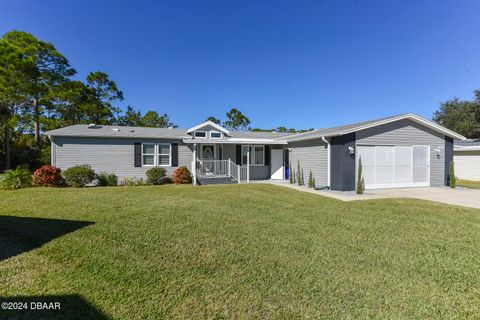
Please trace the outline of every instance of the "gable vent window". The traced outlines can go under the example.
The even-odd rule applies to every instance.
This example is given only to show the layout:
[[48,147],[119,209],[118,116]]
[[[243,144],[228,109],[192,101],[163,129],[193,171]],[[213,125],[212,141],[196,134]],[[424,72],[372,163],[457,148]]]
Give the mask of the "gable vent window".
[[222,134],[220,132],[212,131],[210,133],[210,138],[213,139],[220,139],[222,138]]
[[207,136],[205,131],[195,131],[194,136],[197,138],[206,138],[206,136]]

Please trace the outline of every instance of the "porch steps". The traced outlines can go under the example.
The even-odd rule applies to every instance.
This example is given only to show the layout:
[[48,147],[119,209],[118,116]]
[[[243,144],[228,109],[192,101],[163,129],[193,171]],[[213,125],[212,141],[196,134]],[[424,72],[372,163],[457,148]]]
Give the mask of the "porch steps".
[[204,185],[223,184],[235,184],[239,183],[235,180],[229,177],[211,177],[207,178],[197,178],[197,181],[199,185]]

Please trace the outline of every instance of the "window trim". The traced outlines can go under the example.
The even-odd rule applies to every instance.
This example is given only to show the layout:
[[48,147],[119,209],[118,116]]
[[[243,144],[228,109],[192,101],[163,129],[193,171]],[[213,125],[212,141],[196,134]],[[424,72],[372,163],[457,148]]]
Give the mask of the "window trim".
[[[265,145],[241,145],[241,164],[242,166],[246,166],[248,164],[244,163],[246,164],[243,163],[244,153],[243,151],[245,146],[246,147],[251,148],[251,159],[250,166],[265,166]],[[255,148],[257,147],[261,147],[263,152],[263,160],[262,164],[255,164]]]
[[[254,145],[253,148],[253,165],[256,166],[265,166],[265,145]],[[262,149],[262,155],[263,160],[261,164],[256,164],[256,150],[255,150],[257,147]]]
[[[157,143],[153,142],[153,143],[148,142],[146,143],[142,143],[141,155],[142,167],[171,167],[172,161],[172,143]],[[160,154],[159,152],[160,148],[158,146],[160,145],[168,145],[169,147],[169,154],[168,152],[169,159],[169,163],[167,164],[162,164],[164,165],[159,164],[159,156],[165,156],[168,154]],[[153,145],[154,147],[154,153],[144,153],[144,149],[143,146],[146,145]],[[150,165],[151,164],[145,164],[144,161],[144,156],[153,156],[154,158],[154,164]]]
[[[141,157],[142,161],[142,167],[155,167],[156,165],[156,152],[157,148],[155,143],[142,143]],[[144,163],[144,157],[145,155],[150,156],[154,155],[153,156],[154,158],[154,162],[152,165]],[[152,153],[144,153],[144,145],[152,145],[154,146],[154,150],[152,155]]]
[[[223,138],[223,134],[222,133],[218,131],[213,130],[209,132],[210,138],[211,139],[221,139]],[[221,136],[217,137],[213,137],[212,134],[212,133],[217,133]]]
[[[194,138],[201,138],[206,139],[208,136],[207,131],[194,131]],[[197,133],[198,133],[201,132],[205,134],[206,135],[202,137],[198,136],[197,137]]]
[[[172,163],[172,144],[170,143],[157,143],[156,146],[157,149],[156,156],[157,163],[156,163],[158,167],[170,167]],[[159,164],[159,157],[167,155],[168,154],[161,154],[159,153],[160,149],[161,148],[157,147],[161,145],[168,145],[169,147],[169,154],[168,152],[169,159],[169,163],[167,164],[162,164],[164,165]]]

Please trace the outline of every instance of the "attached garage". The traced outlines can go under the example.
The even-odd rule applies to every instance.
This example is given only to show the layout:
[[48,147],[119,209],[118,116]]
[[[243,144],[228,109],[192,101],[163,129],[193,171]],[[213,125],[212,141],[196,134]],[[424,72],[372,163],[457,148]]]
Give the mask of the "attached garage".
[[357,162],[361,157],[364,183],[366,189],[390,188],[409,187],[424,187],[430,185],[430,145],[400,146],[376,145],[369,146],[367,145],[359,145],[357,148]]
[[455,174],[457,178],[476,181],[480,181],[480,139],[475,140],[458,141],[455,145],[454,154]]

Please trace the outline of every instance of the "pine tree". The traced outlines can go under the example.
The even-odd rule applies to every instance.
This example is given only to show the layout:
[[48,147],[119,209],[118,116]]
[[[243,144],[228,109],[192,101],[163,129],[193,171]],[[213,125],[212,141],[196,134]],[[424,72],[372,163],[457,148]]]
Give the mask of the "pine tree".
[[357,194],[362,194],[364,193],[363,184],[362,168],[362,164],[361,157],[359,157],[358,168],[357,186],[356,191]]
[[308,186],[309,188],[313,188],[314,187],[313,176],[311,169],[310,170],[309,175]]
[[454,162],[452,161],[450,162],[449,175],[449,186],[452,188],[456,188],[456,179],[454,169]]

